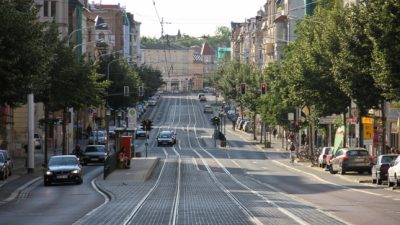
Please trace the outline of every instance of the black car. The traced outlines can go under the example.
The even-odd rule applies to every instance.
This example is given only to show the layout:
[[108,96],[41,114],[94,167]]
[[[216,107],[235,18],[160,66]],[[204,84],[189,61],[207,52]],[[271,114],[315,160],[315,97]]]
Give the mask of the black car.
[[5,158],[3,154],[0,153],[0,180],[5,180],[8,176],[8,171]]
[[81,160],[85,166],[88,163],[104,163],[107,154],[106,150],[105,145],[87,145],[85,148],[84,153]]
[[173,146],[175,143],[176,145],[176,139],[175,135],[177,135],[172,131],[161,131],[157,137],[157,146],[164,146],[162,145]]
[[46,169],[44,173],[44,185],[47,186],[53,183],[66,182],[72,182],[77,184],[81,184],[83,180],[82,177],[82,168],[80,164],[79,160],[76,156],[72,155],[60,155],[58,156],[52,156],[49,160],[48,165],[46,165]]
[[13,165],[13,161],[8,150],[2,149],[0,149],[0,154],[3,154],[5,159],[8,173],[7,175],[10,176],[12,175]]

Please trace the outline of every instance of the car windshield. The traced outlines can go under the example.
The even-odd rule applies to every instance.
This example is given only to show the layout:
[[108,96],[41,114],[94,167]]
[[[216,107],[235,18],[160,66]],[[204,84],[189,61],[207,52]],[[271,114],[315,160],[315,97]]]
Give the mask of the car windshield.
[[88,146],[87,148],[86,146],[85,152],[105,152],[105,148],[101,147],[92,146]]
[[365,151],[352,150],[348,151],[348,156],[368,156],[368,152],[366,151]]
[[76,158],[70,157],[54,157],[56,158],[51,158],[49,161],[49,166],[66,165],[74,165],[78,164],[78,160],[77,162]]
[[160,136],[162,138],[168,138],[172,135],[169,133],[161,133]]
[[391,155],[389,156],[383,156],[381,160],[381,163],[384,164],[389,164],[398,157],[396,156],[398,155]]

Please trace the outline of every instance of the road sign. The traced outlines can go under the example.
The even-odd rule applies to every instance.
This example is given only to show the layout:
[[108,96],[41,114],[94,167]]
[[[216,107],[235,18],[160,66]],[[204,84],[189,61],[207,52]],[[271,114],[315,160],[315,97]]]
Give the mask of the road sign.
[[366,140],[373,140],[374,129],[373,128],[373,124],[363,124],[363,139]]

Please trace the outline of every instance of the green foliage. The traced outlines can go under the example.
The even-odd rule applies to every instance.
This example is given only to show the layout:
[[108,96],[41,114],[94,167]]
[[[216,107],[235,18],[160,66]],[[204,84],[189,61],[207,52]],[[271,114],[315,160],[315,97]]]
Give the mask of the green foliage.
[[136,67],[134,68],[138,75],[145,88],[144,87],[144,92],[143,99],[147,99],[148,97],[153,96],[158,89],[165,83],[162,79],[162,76],[161,71],[153,69],[154,68],[144,65],[139,66],[141,67]]
[[44,58],[44,51],[42,43],[42,34],[43,25],[37,22],[37,9],[32,6],[32,0],[20,0],[16,1],[2,1],[0,5],[0,36],[0,101],[0,105],[9,104],[7,105],[16,106],[26,101],[26,94],[35,92],[35,88],[32,83],[39,77],[44,69],[46,62]]
[[399,37],[400,27],[399,23],[400,19],[400,2],[397,0],[385,0],[384,2],[377,0],[365,0],[361,3],[366,7],[362,7],[358,15],[366,21],[365,28],[366,34],[372,42],[372,46],[371,73],[377,87],[382,90],[382,95],[388,100],[400,100],[400,35]]

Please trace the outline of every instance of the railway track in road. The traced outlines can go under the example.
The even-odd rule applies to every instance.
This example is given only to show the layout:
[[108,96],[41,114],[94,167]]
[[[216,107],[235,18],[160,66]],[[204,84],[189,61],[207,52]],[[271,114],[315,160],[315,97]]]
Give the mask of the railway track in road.
[[[155,183],[149,190],[140,200],[123,222],[123,224],[141,224],[147,223],[148,218],[140,217],[141,210],[143,210],[142,214],[146,214],[146,211],[151,209],[154,199],[168,195],[169,197],[167,200],[160,204],[164,204],[166,209],[170,208],[170,210],[164,210],[159,213],[159,218],[164,218],[168,217],[168,221],[161,219],[158,221],[163,224],[176,224],[177,221],[180,197],[181,175],[181,156],[174,146],[170,149],[162,148],[165,159],[161,161],[163,162],[162,166]],[[168,108],[168,113],[163,115],[162,124],[169,124],[167,125],[158,126],[157,130],[157,134],[164,129],[170,129],[172,126],[176,133],[176,131],[181,118],[181,114],[178,106],[181,105],[181,98],[175,99],[172,108],[170,106],[170,98],[168,98],[168,102],[166,105]],[[151,146],[155,147],[155,142],[153,139]],[[175,116],[178,112],[178,117],[177,122]],[[176,180],[170,179],[176,176]],[[170,157],[171,154],[176,157]],[[165,215],[169,214],[169,216]]]
[[[313,222],[309,215],[302,215],[287,209],[273,199],[269,197],[262,192],[256,189],[254,189],[231,174],[219,160],[205,148],[200,144],[197,132],[197,118],[194,116],[194,123],[191,128],[188,124],[187,130],[193,129],[199,149],[197,150],[192,146],[189,133],[187,136],[189,145],[192,151],[194,151],[206,168],[207,172],[215,183],[221,190],[224,193],[229,197],[234,204],[238,206],[247,217],[255,224],[262,224],[271,223],[271,218],[276,216],[279,212],[284,217],[286,217],[288,222],[299,224],[312,224]],[[275,209],[273,213],[265,211],[263,216],[258,212],[252,208],[247,199],[242,198],[243,195],[237,193],[238,189],[253,195],[251,198],[258,202],[264,202],[265,208],[272,207]],[[320,215],[320,219],[328,221],[331,224],[343,224],[343,222],[329,214],[318,211]],[[211,168],[208,161],[214,161],[223,171],[224,175],[220,175]],[[195,107],[192,99],[192,106],[193,114],[196,115],[195,111]],[[205,123],[204,115],[203,115],[201,120],[204,128]],[[279,191],[275,189],[272,191],[276,192]],[[275,221],[279,223],[283,221]],[[251,197],[248,194],[247,197]],[[267,220],[264,218],[270,218]]]

